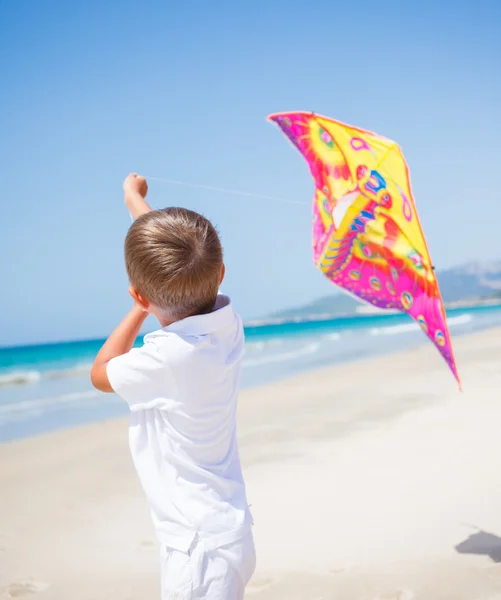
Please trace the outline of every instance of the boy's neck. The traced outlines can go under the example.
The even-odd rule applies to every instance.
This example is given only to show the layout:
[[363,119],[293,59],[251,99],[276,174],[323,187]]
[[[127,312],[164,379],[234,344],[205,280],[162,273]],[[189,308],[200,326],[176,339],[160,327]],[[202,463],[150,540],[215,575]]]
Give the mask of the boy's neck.
[[176,322],[176,319],[166,319],[162,317],[158,317],[158,320],[162,328],[164,328],[169,326]]
[[162,328],[168,327],[174,323],[193,316],[197,316],[207,314],[209,314],[215,310],[217,305],[217,299],[216,302],[209,310],[205,309],[198,312],[197,313],[187,314],[185,316],[176,318],[169,317],[160,313],[155,315],[157,318]]

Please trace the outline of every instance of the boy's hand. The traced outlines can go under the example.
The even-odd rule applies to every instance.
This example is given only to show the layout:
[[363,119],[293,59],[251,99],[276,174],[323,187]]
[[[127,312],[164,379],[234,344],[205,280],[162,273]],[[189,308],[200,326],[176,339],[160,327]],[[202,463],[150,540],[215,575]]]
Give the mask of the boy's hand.
[[148,186],[145,178],[136,174],[137,173],[133,173],[128,175],[123,184],[125,196],[133,195],[137,194],[144,198],[146,197],[148,190]]
[[148,190],[148,186],[145,178],[134,173],[131,173],[125,180],[123,184],[125,203],[133,219],[135,219],[144,214],[151,211],[151,208],[145,200]]

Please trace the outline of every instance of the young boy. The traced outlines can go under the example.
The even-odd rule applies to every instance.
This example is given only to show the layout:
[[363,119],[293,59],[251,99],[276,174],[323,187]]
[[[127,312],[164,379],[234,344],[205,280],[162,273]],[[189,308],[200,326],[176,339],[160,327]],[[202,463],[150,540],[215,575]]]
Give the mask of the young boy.
[[[152,211],[146,202],[147,186],[145,179],[132,173],[124,182],[125,202],[134,220],[125,240],[125,260],[134,307],[108,339],[96,357],[91,373],[92,385],[104,392],[115,392],[127,402],[131,410],[129,436],[132,457],[150,506],[153,521],[162,551],[162,599],[196,599],[240,600],[255,568],[255,552],[251,527],[252,523],[240,464],[236,435],[236,409],[244,341],[242,322],[234,312],[229,297],[217,294],[224,275],[223,252],[217,232],[209,221],[197,213],[179,208]],[[132,348],[147,314],[155,315],[162,328],[145,336],[142,348]]]

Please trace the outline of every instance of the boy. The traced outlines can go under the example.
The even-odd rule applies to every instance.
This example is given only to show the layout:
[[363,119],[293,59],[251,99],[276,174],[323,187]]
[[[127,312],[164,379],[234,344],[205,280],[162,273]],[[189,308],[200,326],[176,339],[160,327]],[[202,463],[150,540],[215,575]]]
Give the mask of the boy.
[[[247,502],[236,437],[236,408],[244,340],[242,322],[234,312],[229,298],[218,294],[224,271],[222,247],[217,232],[209,221],[197,213],[179,208],[152,211],[145,199],[148,187],[144,178],[131,174],[124,181],[125,203],[135,221],[130,228],[125,241],[125,260],[134,307],[108,339],[96,357],[91,373],[92,385],[104,392],[115,392],[127,402],[131,410],[129,438],[133,461],[150,505],[152,518],[162,551],[162,599],[240,600],[255,568],[255,552],[251,528],[252,520]],[[147,314],[155,315],[162,328],[145,336],[142,348],[132,348]]]

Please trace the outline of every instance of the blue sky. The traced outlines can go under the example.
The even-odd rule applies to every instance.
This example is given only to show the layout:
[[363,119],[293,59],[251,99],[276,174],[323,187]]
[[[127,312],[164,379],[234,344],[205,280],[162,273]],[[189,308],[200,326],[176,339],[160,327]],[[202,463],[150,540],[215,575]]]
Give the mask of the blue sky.
[[[0,345],[99,336],[114,327],[130,307],[122,256],[123,239],[130,221],[122,205],[121,184],[128,171],[308,201],[314,188],[307,167],[277,129],[264,120],[270,112],[311,109],[398,140],[410,164],[415,198],[434,262],[439,269],[474,259],[501,257],[499,168],[501,137],[501,4],[498,0],[469,2],[342,2],[318,0],[313,4],[291,1],[77,1],[0,1],[0,74],[1,78],[0,143],[1,181]],[[151,203],[156,206],[183,205],[204,213],[218,225],[226,248],[227,276],[224,288],[246,319],[303,303],[334,290],[310,261],[310,206],[281,204],[150,182]]]

